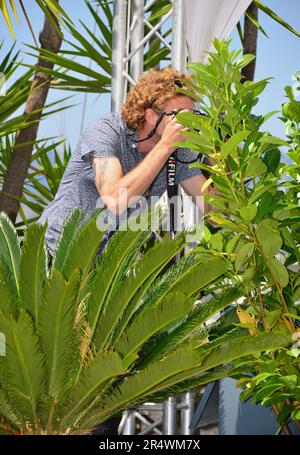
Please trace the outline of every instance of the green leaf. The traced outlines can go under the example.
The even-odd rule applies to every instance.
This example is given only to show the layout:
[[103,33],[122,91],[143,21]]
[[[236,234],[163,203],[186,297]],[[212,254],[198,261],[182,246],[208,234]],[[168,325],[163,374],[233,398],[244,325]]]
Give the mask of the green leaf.
[[264,194],[265,193],[276,186],[274,183],[268,183],[270,184],[264,183],[255,187],[255,188],[252,194],[248,200],[248,204],[252,204],[261,198]]
[[219,233],[212,235],[209,242],[211,244],[212,248],[218,251],[223,251],[223,240],[224,242],[223,236]]
[[236,337],[227,339],[223,338],[215,345],[212,343],[205,344],[197,350],[197,354],[201,362],[201,363],[196,369],[177,374],[177,375],[169,380],[163,382],[160,387],[164,386],[167,387],[180,381],[187,379],[205,372],[211,369],[230,362],[243,356],[259,354],[263,351],[275,350],[279,347],[287,346],[290,342],[291,337],[287,330],[275,330],[271,333],[265,333],[255,336]]
[[281,382],[277,382],[275,381],[274,383],[268,384],[260,389],[257,393],[255,393],[253,397],[253,401],[254,403],[258,403],[259,401],[263,401],[262,405],[269,397],[274,395],[275,392],[283,388],[283,384]]
[[265,407],[271,406],[271,405],[283,402],[284,401],[288,398],[290,397],[289,393],[280,393],[280,395],[274,395],[270,397],[266,398],[262,400],[262,406]]
[[245,262],[248,259],[253,255],[254,249],[254,244],[252,243],[246,243],[240,248],[237,254],[235,262],[235,267],[237,271],[238,271]]
[[255,217],[257,213],[257,207],[254,205],[247,205],[249,206],[242,207],[240,210],[240,214],[242,218],[246,221],[251,222]]
[[249,136],[250,132],[251,131],[246,130],[244,131],[240,131],[236,133],[232,136],[230,138],[228,141],[221,145],[221,155],[225,158],[244,140]]
[[259,141],[260,142],[263,144],[271,144],[275,146],[285,146],[289,147],[289,143],[278,137],[270,135],[266,135],[262,137],[261,137]]
[[266,325],[268,330],[272,329],[278,321],[282,313],[282,310],[266,311],[265,309],[265,314],[264,321]]
[[102,322],[102,318],[108,308],[112,297],[118,289],[128,270],[129,265],[143,244],[150,235],[150,232],[141,230],[135,231],[130,230],[124,231],[119,230],[113,235],[101,256],[100,266],[95,269],[95,278],[92,284],[91,292],[87,299],[86,305],[87,309],[87,318],[91,331],[90,335],[92,340],[98,330],[99,335],[99,339],[103,340],[103,334],[98,329]]
[[295,302],[299,300],[300,300],[300,287],[296,288],[296,289],[293,295],[293,301]]
[[284,116],[298,123],[300,122],[300,102],[294,100],[284,104],[282,107],[282,112]]
[[209,258],[202,263],[194,267],[189,273],[189,279],[188,281],[184,275],[181,279],[180,278],[172,290],[182,291],[188,295],[192,295],[200,290],[205,288],[208,284],[212,282],[224,274],[228,268],[228,264],[223,260],[219,258]]
[[256,56],[251,54],[245,54],[237,60],[236,65],[239,69],[241,69],[248,65],[248,64],[256,58]]
[[246,169],[245,176],[248,177],[255,177],[260,175],[266,172],[267,171],[267,167],[263,161],[259,158],[257,157],[253,157],[249,162]]
[[265,154],[263,161],[268,167],[269,170],[273,173],[275,173],[280,163],[281,154],[279,149],[271,149],[273,150],[268,150]]
[[230,254],[231,252],[232,254],[238,242],[239,241],[242,234],[240,233],[232,237],[229,241],[226,246],[226,252]]
[[281,380],[284,386],[285,386],[292,390],[297,386],[298,380],[297,375],[289,375],[281,377]]
[[253,14],[250,10],[251,9],[247,9],[245,12],[245,14],[249,19],[258,29],[259,30],[268,38],[268,36],[264,29],[262,27],[257,20]]
[[289,275],[287,270],[285,266],[276,258],[271,258],[269,262],[269,266],[274,278],[279,284],[282,288],[287,286],[289,282]]
[[9,313],[15,316],[17,315],[18,297],[16,293],[15,284],[13,279],[8,271],[4,267],[0,261],[0,285],[1,293],[0,306],[0,310],[8,314]]
[[271,258],[277,254],[282,245],[282,239],[278,231],[270,224],[270,220],[267,219],[260,222],[257,226],[255,231],[263,252],[266,258]]

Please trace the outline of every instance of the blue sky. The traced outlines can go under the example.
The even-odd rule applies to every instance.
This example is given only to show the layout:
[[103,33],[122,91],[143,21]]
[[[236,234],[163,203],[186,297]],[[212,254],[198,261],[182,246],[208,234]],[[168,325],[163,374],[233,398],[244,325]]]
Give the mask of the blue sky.
[[[255,80],[259,80],[268,77],[274,77],[262,95],[259,102],[255,109],[255,113],[264,114],[273,110],[279,110],[284,100],[284,85],[293,85],[292,74],[300,69],[300,39],[273,21],[261,11],[258,19],[270,38],[266,38],[262,33],[259,33]],[[79,139],[84,94],[77,94],[68,103],[79,103],[76,107],[53,116],[42,122],[39,132],[39,137],[46,137],[58,135],[65,137],[73,149]],[[297,30],[300,31],[300,0],[294,0],[264,0],[265,3]],[[61,4],[65,9],[79,28],[78,20],[81,19],[92,31],[93,27],[93,20],[83,0],[61,0]],[[85,119],[85,124],[110,110],[110,95],[96,95],[90,94],[87,99],[87,107]],[[43,15],[32,0],[23,0],[33,26],[37,38],[43,23]],[[17,39],[16,48],[26,52],[24,43],[33,44],[33,40],[25,21],[21,15],[21,26],[14,24]],[[4,40],[4,46],[1,51],[3,57],[13,42],[1,16],[0,21],[0,41]],[[279,136],[284,135],[281,121],[275,118],[271,118],[266,125],[270,132]],[[230,36],[233,40],[231,47],[236,49],[241,47],[239,38],[235,29]],[[62,91],[52,91],[48,98],[49,102],[64,96]],[[27,56],[23,55],[24,61],[35,62]]]

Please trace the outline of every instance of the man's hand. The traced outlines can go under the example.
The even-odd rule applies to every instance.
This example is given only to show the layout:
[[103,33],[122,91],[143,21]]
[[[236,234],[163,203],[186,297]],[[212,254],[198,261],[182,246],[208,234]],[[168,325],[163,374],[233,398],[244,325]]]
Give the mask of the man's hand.
[[[176,143],[176,142],[180,142],[184,141],[188,138],[180,133],[185,132],[183,131],[188,131],[188,128],[180,124],[177,120],[175,116],[166,120],[164,130],[161,137],[160,143],[164,146],[170,150],[170,156],[174,152],[177,147],[172,145]],[[190,112],[185,109],[179,112]]]

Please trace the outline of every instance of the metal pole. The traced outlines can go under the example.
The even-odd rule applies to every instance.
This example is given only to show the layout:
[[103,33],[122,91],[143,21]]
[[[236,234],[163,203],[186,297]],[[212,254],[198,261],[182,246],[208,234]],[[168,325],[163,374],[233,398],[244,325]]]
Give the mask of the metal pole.
[[176,433],[176,413],[177,409],[176,396],[174,396],[167,398],[164,402],[163,423],[163,434],[166,435],[175,435]]
[[127,435],[132,435],[136,434],[135,415],[135,411],[131,410],[127,410],[129,411],[125,411],[126,418],[122,433],[122,434]]
[[[133,14],[134,27],[132,31],[131,44],[131,51],[137,48],[139,44],[142,40],[144,36],[144,0],[133,0],[132,4]],[[144,50],[141,46],[138,51],[132,56],[130,63],[130,74],[135,83],[143,71],[144,55]]]
[[191,435],[192,433],[190,426],[194,412],[195,404],[194,395],[194,391],[186,391],[182,396],[182,402],[184,406],[181,413],[181,434],[184,435]]
[[184,14],[184,0],[174,0],[173,5],[173,22],[172,45],[172,67],[180,71],[186,71],[186,41],[185,37]]
[[111,101],[111,112],[119,112],[121,108],[124,98],[124,82],[125,82],[123,74],[126,43],[126,22],[127,0],[115,0],[113,8],[113,25],[112,48],[112,81],[111,88],[112,92]]

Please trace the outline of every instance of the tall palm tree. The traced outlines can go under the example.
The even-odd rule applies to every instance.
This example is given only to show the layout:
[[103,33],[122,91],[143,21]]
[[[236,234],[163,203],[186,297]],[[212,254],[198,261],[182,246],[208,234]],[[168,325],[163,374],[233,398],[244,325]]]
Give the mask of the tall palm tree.
[[[22,196],[25,179],[30,165],[32,152],[34,143],[36,141],[39,122],[45,105],[50,85],[50,81],[51,77],[44,72],[42,72],[37,69],[32,82],[30,92],[25,105],[24,113],[32,119],[32,124],[19,131],[15,144],[15,148],[8,165],[6,174],[3,185],[2,192],[0,195],[0,210],[6,212],[13,222],[16,220],[20,205],[19,198]],[[40,38],[41,48],[49,50],[56,55],[62,43],[62,36],[58,29],[58,22],[54,15],[51,21],[48,16],[45,16],[44,26],[40,34]],[[44,60],[41,53],[38,60],[38,66],[42,66],[46,68],[53,69],[53,64]],[[56,22],[55,26],[53,22]]]

